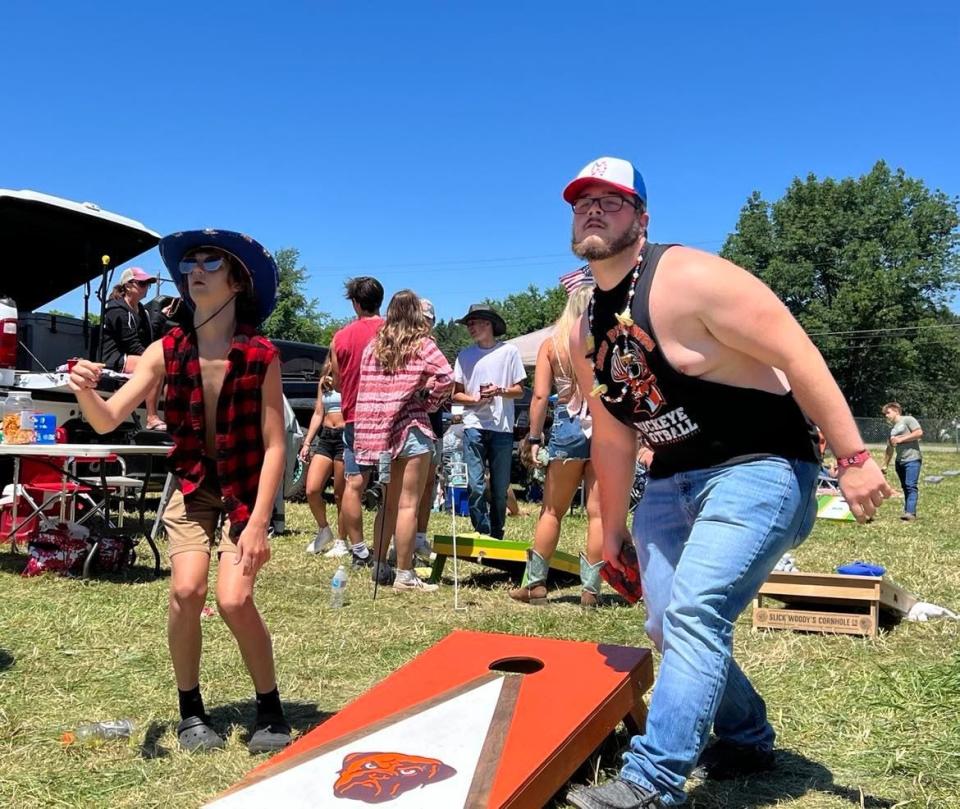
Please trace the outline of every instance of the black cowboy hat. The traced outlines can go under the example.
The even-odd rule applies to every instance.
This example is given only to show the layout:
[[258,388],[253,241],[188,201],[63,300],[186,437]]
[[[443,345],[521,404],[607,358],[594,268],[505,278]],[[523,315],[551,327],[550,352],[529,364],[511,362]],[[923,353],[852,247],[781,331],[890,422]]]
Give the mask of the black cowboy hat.
[[473,318],[485,319],[491,323],[493,327],[493,335],[497,337],[503,336],[506,332],[506,325],[502,317],[496,312],[484,304],[472,304],[469,309],[466,315],[457,321],[458,323],[465,324],[468,319]]

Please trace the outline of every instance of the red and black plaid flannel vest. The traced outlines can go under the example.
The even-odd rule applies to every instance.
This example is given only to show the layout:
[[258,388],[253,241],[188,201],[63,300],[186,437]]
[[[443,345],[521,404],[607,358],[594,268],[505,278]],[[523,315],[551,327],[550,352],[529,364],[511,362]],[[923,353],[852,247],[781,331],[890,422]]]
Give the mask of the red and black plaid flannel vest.
[[[238,327],[227,358],[228,364],[216,409],[215,460],[222,500],[231,524],[231,537],[237,537],[248,521],[255,503],[264,453],[261,420],[261,394],[268,366],[279,353],[272,343],[249,328]],[[200,486],[205,476],[205,416],[199,356],[195,335],[177,327],[162,339],[166,374],[165,419],[175,447],[168,458],[171,468],[180,481],[183,494],[187,497]]]

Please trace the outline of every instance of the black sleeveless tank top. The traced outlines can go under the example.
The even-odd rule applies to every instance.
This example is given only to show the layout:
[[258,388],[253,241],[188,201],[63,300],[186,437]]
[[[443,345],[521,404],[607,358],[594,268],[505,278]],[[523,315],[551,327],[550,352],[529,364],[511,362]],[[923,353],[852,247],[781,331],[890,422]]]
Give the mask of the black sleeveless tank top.
[[679,472],[738,463],[763,457],[778,456],[793,460],[819,462],[817,431],[801,411],[791,393],[777,394],[750,388],[742,388],[686,376],[674,369],[660,350],[650,321],[649,292],[660,258],[672,245],[645,243],[641,255],[636,289],[631,308],[632,323],[616,318],[624,310],[633,278],[632,270],[613,290],[594,290],[592,329],[588,345],[588,358],[592,361],[596,383],[607,388],[590,400],[593,407],[599,400],[615,418],[636,430],[655,454],[650,476],[661,479]]

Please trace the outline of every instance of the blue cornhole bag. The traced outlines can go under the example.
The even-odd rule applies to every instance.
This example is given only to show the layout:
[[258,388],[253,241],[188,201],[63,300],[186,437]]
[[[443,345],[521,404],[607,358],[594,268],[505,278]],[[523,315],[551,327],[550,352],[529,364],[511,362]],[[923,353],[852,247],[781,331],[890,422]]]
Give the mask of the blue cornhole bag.
[[878,577],[883,576],[886,571],[885,567],[865,562],[861,560],[860,560],[840,566],[836,568],[837,573],[851,575]]

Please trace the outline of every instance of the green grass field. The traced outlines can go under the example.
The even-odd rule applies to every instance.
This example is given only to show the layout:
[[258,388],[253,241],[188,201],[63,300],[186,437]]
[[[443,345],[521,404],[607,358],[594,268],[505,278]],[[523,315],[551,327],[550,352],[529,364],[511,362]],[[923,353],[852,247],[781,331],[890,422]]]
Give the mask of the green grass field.
[[[127,580],[21,579],[22,559],[3,552],[0,563],[0,807],[196,807],[230,785],[262,759],[249,756],[243,743],[253,715],[251,686],[230,633],[217,616],[204,619],[203,688],[217,725],[230,736],[225,752],[191,756],[178,751],[175,738],[176,698],[165,640],[166,578],[156,579],[139,566]],[[753,632],[747,613],[739,620],[736,655],[765,697],[780,740],[779,770],[763,778],[721,785],[690,782],[691,807],[960,807],[960,622],[902,623],[873,640],[786,632]],[[506,593],[510,583],[503,574],[470,565],[462,567],[461,611],[454,612],[450,572],[439,594],[398,596],[387,588],[372,602],[372,584],[361,575],[350,576],[347,608],[337,611],[327,606],[334,562],[304,554],[313,524],[305,505],[291,505],[288,512],[289,535],[274,540],[274,558],[261,575],[257,598],[273,635],[282,695],[296,730],[302,734],[453,629],[462,628],[644,646],[644,609],[616,606],[586,613],[578,607],[578,587],[555,591],[549,606],[535,609],[510,602]],[[960,478],[949,478],[921,489],[920,520],[910,525],[898,520],[903,501],[888,502],[878,520],[867,526],[821,522],[795,556],[802,571],[828,571],[853,558],[883,563],[899,583],[922,598],[957,609],[960,605]],[[92,748],[62,747],[59,734],[83,722],[127,717],[138,723],[133,739]],[[579,778],[603,777],[618,766],[617,745],[627,742],[621,730],[579,773]],[[565,520],[562,547],[575,552],[582,540],[585,520],[575,515]],[[960,455],[930,452],[924,474],[960,467]],[[510,518],[507,538],[529,539],[536,516]],[[432,530],[449,533],[450,516],[433,515]],[[563,808],[562,792],[553,806]]]

